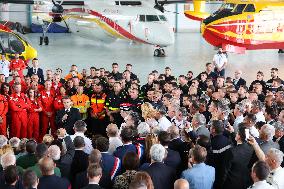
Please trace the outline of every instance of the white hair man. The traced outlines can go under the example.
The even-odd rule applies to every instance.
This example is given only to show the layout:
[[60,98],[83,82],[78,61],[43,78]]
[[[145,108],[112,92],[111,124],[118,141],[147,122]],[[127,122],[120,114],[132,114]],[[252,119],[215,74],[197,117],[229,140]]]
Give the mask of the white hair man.
[[243,103],[240,103],[236,104],[233,112],[236,118],[234,122],[233,126],[235,133],[238,129],[239,122],[240,123],[242,123],[244,119],[243,114],[244,114],[246,109],[245,108],[244,104]]
[[266,161],[269,166],[270,170],[270,173],[267,179],[268,182],[272,184],[276,189],[280,189],[284,188],[284,178],[283,180],[284,172],[284,168],[281,167],[281,164],[283,160],[283,156],[284,156],[283,152],[277,149],[273,148],[272,148],[267,152],[266,157]]
[[56,145],[51,145],[48,149],[48,153],[47,151],[48,157],[49,157],[55,161],[60,159],[61,152],[59,147]]
[[19,147],[20,143],[20,139],[16,137],[12,137],[9,141],[9,144],[12,148],[17,149]]
[[142,122],[138,125],[137,130],[140,137],[147,137],[145,136],[151,132],[150,127],[146,122]]
[[163,161],[165,159],[167,151],[161,144],[155,144],[151,147],[150,151],[151,163],[149,167],[145,170],[151,177],[155,188],[171,189],[174,188],[175,174],[175,170],[172,168],[164,164]]
[[207,129],[205,125],[206,125],[206,119],[204,115],[199,113],[196,113],[193,117],[192,122],[193,132],[194,132],[196,136],[204,135],[208,137],[210,137],[210,133],[208,129]]
[[112,155],[113,155],[113,154],[117,147],[122,146],[123,144],[121,140],[118,136],[119,130],[116,124],[109,124],[106,129],[107,135],[109,138],[109,146],[108,153]]
[[9,153],[5,153],[5,154],[1,156],[1,164],[4,171],[8,166],[12,165],[16,165],[16,159],[15,155],[11,152]]
[[268,150],[272,148],[280,149],[279,148],[279,144],[275,142],[273,142],[273,137],[275,134],[275,129],[272,125],[268,124],[266,124],[262,126],[260,130],[260,134],[259,138],[261,139],[260,147],[265,154],[267,154]]
[[87,137],[83,134],[87,131],[87,125],[83,120],[80,120],[76,121],[73,128],[75,132],[75,134],[70,136],[73,142],[75,138],[75,137],[80,136],[84,138],[85,145],[84,150],[85,153],[90,154],[93,149],[92,145],[92,141]]
[[6,137],[7,136],[1,135],[0,136],[0,148],[1,148],[5,145],[7,144],[8,140]]

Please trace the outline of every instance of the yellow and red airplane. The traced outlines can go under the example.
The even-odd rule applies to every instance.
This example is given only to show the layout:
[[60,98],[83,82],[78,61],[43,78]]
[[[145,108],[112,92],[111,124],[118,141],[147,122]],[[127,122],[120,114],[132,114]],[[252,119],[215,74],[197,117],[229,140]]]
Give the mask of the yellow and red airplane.
[[19,53],[21,58],[26,61],[28,61],[36,57],[37,57],[37,52],[25,38],[19,33],[13,31],[6,26],[2,24],[0,24],[0,53],[2,53],[6,54],[7,58],[9,59],[13,58],[15,53]]
[[284,46],[284,0],[226,0],[217,11],[210,15],[204,11],[205,9],[205,1],[194,0],[194,11],[185,11],[184,14],[190,19],[202,21],[201,30],[202,35],[207,42],[216,47],[221,47],[230,52],[244,53],[245,50],[268,49],[280,49],[279,52],[283,52]]

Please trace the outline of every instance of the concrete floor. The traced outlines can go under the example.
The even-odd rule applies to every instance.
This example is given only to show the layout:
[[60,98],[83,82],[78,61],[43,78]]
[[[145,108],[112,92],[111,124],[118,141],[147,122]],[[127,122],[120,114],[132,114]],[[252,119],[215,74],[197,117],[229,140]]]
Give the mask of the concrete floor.
[[[110,69],[113,62],[119,63],[120,67],[120,71],[123,71],[127,63],[133,64],[133,70],[144,83],[149,72],[155,69],[162,72],[166,66],[171,67],[174,75],[186,74],[188,70],[192,70],[195,76],[205,69],[205,63],[211,61],[216,51],[197,33],[178,33],[176,36],[176,41],[174,45],[166,48],[167,56],[162,58],[153,57],[154,47],[146,45],[136,44],[130,44],[124,41],[120,41],[110,44],[103,44],[99,42],[86,39],[70,34],[49,34],[50,46],[39,46],[39,34],[29,34],[27,37],[38,51],[41,67],[45,69],[55,69],[60,66],[66,74],[72,64],[77,64],[80,71],[84,68],[88,68],[94,66],[98,68],[103,67]],[[260,50],[256,51],[246,51],[245,55],[229,54],[229,64],[226,72],[226,76],[233,76],[235,70],[239,69],[243,70],[243,77],[250,82],[254,80],[256,76],[256,72],[259,70],[263,71],[267,80],[270,76],[270,68],[277,67],[280,71],[280,77],[284,80],[284,54],[278,54],[276,50]]]

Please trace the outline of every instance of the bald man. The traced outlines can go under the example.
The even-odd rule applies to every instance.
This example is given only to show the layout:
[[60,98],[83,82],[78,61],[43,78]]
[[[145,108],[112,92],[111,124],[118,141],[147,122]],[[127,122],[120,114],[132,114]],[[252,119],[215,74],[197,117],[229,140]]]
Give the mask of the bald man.
[[174,185],[174,189],[190,189],[189,186],[189,184],[187,180],[183,179],[179,179],[175,181]]
[[235,85],[236,90],[238,90],[241,85],[245,86],[246,85],[246,81],[242,78],[241,79],[242,71],[240,70],[236,70],[235,73],[235,77],[233,81],[234,87]]
[[71,186],[69,182],[66,178],[62,178],[55,175],[54,172],[55,164],[51,158],[49,157],[43,157],[39,162],[40,169],[42,173],[42,177],[39,180],[39,182],[38,189],[51,189],[49,188],[56,189],[66,189],[71,188]]

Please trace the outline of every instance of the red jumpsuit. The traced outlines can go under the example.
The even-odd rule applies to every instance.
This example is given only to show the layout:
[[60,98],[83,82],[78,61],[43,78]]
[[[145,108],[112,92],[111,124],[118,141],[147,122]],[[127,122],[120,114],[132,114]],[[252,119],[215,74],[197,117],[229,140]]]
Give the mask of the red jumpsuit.
[[58,83],[58,85],[55,85],[53,82],[52,87],[52,88],[55,92],[55,95],[58,96],[60,95],[60,88],[62,85],[62,83]]
[[37,109],[42,108],[42,105],[40,100],[36,99],[32,100],[30,100],[30,107],[28,111],[28,133],[27,131],[28,138],[33,138],[37,141],[40,141],[39,134],[39,112],[35,112],[34,110]]
[[[55,121],[55,114],[54,107],[53,102],[54,104],[54,100],[55,94],[54,96],[54,91],[51,90],[49,94],[44,90],[39,93],[39,100],[41,101],[43,112],[42,110],[41,117],[41,127],[40,138],[41,140],[46,133],[47,135],[48,127],[50,126],[52,135],[53,133],[54,135],[56,130]],[[48,114],[49,113],[52,115],[48,116]]]
[[[21,59],[15,60],[17,59],[12,59],[10,63],[10,70],[12,71],[14,70],[18,72],[20,77],[22,78],[24,77],[23,72],[23,71],[26,67],[26,63]],[[20,70],[15,70],[18,69]]]
[[54,100],[54,108],[56,113],[59,109],[60,110],[64,108],[64,107],[62,99],[62,96],[57,96]]
[[27,136],[27,124],[28,122],[27,111],[29,108],[29,102],[26,96],[22,93],[19,96],[15,93],[13,93],[10,97],[9,102],[9,106],[11,114],[11,123],[10,137],[26,138]]
[[8,102],[5,96],[4,96],[0,94],[0,117],[2,118],[2,122],[0,124],[0,135],[8,136],[7,135],[7,128],[6,115],[8,111]]

